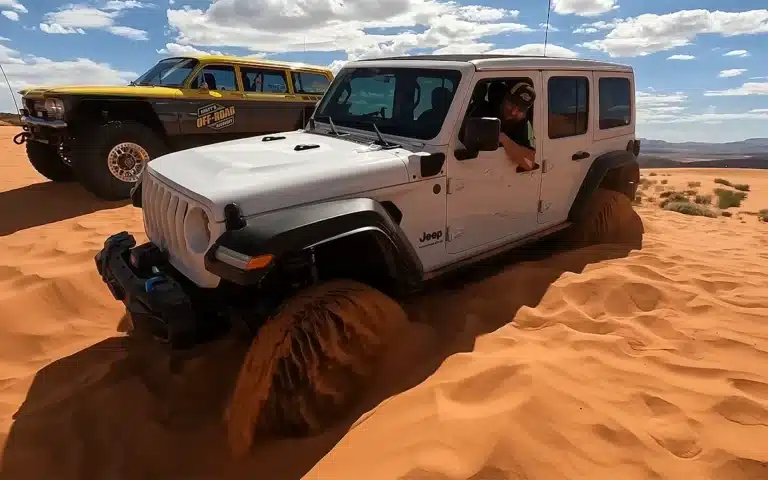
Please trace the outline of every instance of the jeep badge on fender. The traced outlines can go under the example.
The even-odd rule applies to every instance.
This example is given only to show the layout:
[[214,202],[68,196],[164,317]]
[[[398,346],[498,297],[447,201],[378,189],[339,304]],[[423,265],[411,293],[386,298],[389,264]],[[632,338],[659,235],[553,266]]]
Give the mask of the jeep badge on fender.
[[438,240],[442,238],[443,234],[442,230],[438,231],[432,232],[431,233],[425,232],[423,232],[421,237],[419,238],[419,242],[421,243],[428,242],[434,240]]

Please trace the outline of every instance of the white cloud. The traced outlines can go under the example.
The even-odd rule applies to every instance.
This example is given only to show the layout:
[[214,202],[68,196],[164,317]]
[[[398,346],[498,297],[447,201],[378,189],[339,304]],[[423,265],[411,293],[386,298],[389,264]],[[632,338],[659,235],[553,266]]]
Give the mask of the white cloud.
[[745,57],[749,56],[749,52],[746,50],[732,50],[722,55],[725,56],[732,56]]
[[650,93],[638,91],[636,96],[638,123],[643,124],[699,123],[716,123],[737,120],[768,120],[768,109],[753,109],[747,112],[725,113],[717,113],[714,105],[709,105],[704,113],[687,113],[686,103],[688,99],[684,93],[680,92],[665,94]]
[[748,82],[739,87],[731,89],[711,91],[705,91],[703,96],[740,96],[763,95],[768,95],[768,82]]
[[768,80],[768,76],[756,76],[752,77],[749,77],[751,81],[752,80]]
[[[12,89],[15,93],[24,88],[57,84],[126,84],[139,76],[134,72],[117,70],[105,63],[100,63],[84,58],[62,61],[55,61],[45,58],[33,56],[23,56],[17,51],[0,44],[0,62],[2,62]],[[0,112],[14,112],[14,104],[9,95],[0,95]],[[0,88],[7,90],[4,79],[0,78]],[[16,95],[16,101],[20,102],[20,98]]]
[[710,11],[703,9],[685,10],[667,14],[643,14],[636,17],[617,20],[614,26],[604,39],[583,43],[584,47],[607,53],[612,57],[625,56],[641,56],[688,45],[700,34],[717,34],[725,36],[732,36],[763,33],[768,33],[768,9],[737,12]]
[[[534,44],[528,44],[513,48],[503,49],[495,49],[485,53],[509,55],[518,55],[539,56],[543,55],[545,51],[543,43],[536,43]],[[578,56],[578,53],[567,48],[551,44],[546,45],[546,53],[548,57],[552,57],[573,58]]]
[[7,7],[17,12],[22,13],[28,13],[28,11],[24,5],[15,0],[0,0],[0,7]]
[[572,33],[577,34],[593,34],[603,30],[613,29],[617,25],[615,21],[600,21],[591,23],[584,24],[579,27],[574,29]]
[[1,12],[0,13],[1,14],[7,18],[12,21],[19,21],[19,14],[15,11],[7,10],[5,10]]
[[668,57],[667,60],[692,60],[696,58],[695,56],[686,54],[676,54]]
[[726,69],[728,70],[723,70],[719,73],[718,77],[723,78],[729,78],[739,76],[743,74],[743,73],[747,71],[747,69]]
[[560,30],[556,27],[550,24],[549,25],[546,23],[540,23],[539,26],[542,29],[546,30],[548,25],[548,30],[552,32],[559,32]]
[[[387,55],[403,55],[416,48],[438,49],[449,46],[474,44],[483,37],[518,32],[532,32],[531,28],[512,21],[519,16],[519,11],[475,5],[463,5],[447,0],[362,0],[354,2],[332,2],[322,0],[218,0],[206,10],[188,7],[167,10],[169,26],[175,35],[174,44],[198,47],[239,47],[266,52],[320,51],[326,52],[345,51],[349,60]],[[384,28],[391,30],[385,33],[378,31]]]
[[556,13],[564,15],[573,14],[580,16],[596,16],[619,8],[616,0],[552,0],[552,10]]
[[166,43],[165,48],[157,50],[157,53],[173,57],[175,56],[196,55],[208,54],[213,55],[225,55],[223,52],[214,50],[210,51],[201,50],[189,45],[181,45],[174,43]]
[[40,28],[43,32],[51,34],[84,34],[87,29],[97,29],[107,31],[115,35],[135,40],[147,40],[148,36],[146,31],[131,27],[116,25],[116,21],[124,10],[134,8],[147,8],[151,6],[134,0],[111,0],[101,9],[81,4],[73,5],[67,5],[55,12],[49,12],[44,15],[44,23],[40,23]]

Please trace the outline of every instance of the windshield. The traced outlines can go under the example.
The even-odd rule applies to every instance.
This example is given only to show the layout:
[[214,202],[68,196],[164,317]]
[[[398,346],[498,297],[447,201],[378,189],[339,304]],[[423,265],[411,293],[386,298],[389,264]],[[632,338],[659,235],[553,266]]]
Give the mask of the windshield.
[[330,91],[322,100],[315,115],[316,120],[327,122],[327,116],[331,117],[335,126],[346,126],[375,132],[374,123],[381,133],[425,140],[432,139],[439,134],[462,74],[457,70],[400,68],[357,68],[343,71],[333,84]]
[[169,86],[180,87],[198,63],[197,59],[185,58],[169,58],[160,61],[148,71],[139,77],[133,84],[140,85]]

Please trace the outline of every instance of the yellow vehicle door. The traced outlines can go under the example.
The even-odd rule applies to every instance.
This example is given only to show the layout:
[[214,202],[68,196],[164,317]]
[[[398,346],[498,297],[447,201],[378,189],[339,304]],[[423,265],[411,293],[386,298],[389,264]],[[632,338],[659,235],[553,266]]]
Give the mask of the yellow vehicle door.
[[[189,136],[213,136],[240,137],[249,130],[245,119],[246,113],[241,111],[246,102],[237,80],[236,67],[230,64],[208,64],[199,69],[182,91],[180,98],[180,127],[182,135]],[[215,141],[222,141],[227,138],[216,138]]]
[[304,126],[301,122],[303,115],[303,105],[290,90],[286,69],[276,67],[240,65],[239,70],[244,93],[247,103],[243,108],[247,110],[246,120],[249,130],[255,135],[295,130]]

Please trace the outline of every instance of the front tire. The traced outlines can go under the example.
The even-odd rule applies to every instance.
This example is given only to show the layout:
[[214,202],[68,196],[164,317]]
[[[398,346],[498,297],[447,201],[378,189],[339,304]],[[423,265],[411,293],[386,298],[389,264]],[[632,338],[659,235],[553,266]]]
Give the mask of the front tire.
[[70,153],[72,167],[79,182],[90,192],[104,200],[124,200],[130,198],[130,192],[148,162],[168,152],[162,138],[149,128],[139,122],[121,121],[100,125],[94,125],[84,130],[75,141]]
[[72,168],[66,164],[59,154],[57,147],[39,142],[28,140],[26,143],[26,153],[31,165],[35,168],[36,171],[48,179],[55,182],[71,182],[74,178],[74,174]]
[[226,419],[230,448],[235,456],[244,455],[252,446],[256,431],[294,435],[316,433],[348,408],[364,379],[372,374],[375,364],[396,328],[406,322],[406,316],[399,304],[379,291],[355,281],[336,280],[313,286],[291,298],[260,329],[244,359],[226,415]]

